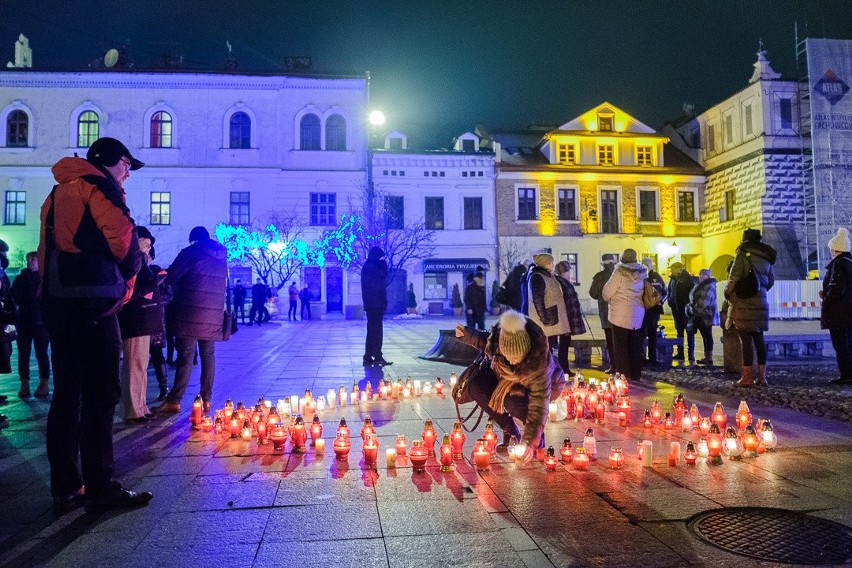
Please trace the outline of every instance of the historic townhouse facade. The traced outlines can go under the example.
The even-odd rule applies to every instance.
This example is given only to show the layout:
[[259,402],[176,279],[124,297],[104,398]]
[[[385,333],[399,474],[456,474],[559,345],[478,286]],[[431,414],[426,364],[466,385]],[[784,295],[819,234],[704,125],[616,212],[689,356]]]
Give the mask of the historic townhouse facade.
[[383,147],[373,150],[372,173],[375,194],[384,201],[383,208],[395,222],[416,224],[422,221],[426,229],[435,232],[433,257],[422,261],[408,271],[408,282],[413,284],[420,312],[441,313],[451,308],[452,287],[456,284],[463,295],[467,276],[481,266],[486,270],[486,293],[490,300],[492,283],[497,277],[494,190],[494,152],[479,148],[479,137],[469,132],[458,137],[450,150],[417,150],[407,148],[407,137],[398,131],[385,135]]
[[[242,224],[265,221],[273,213],[297,215],[306,225],[306,239],[338,224],[340,216],[360,196],[367,177],[367,77],[321,78],[236,73],[152,72],[125,70],[78,72],[46,72],[16,69],[0,71],[0,184],[5,192],[2,237],[11,245],[13,256],[34,249],[38,242],[39,209],[54,183],[50,169],[61,156],[84,155],[89,144],[102,135],[120,139],[147,166],[133,174],[126,184],[127,202],[138,223],[149,226],[157,241],[158,261],[166,266],[186,243],[191,227],[202,224],[212,230],[219,223]],[[306,267],[299,277],[309,284],[316,300],[326,311],[343,313],[345,305],[360,305],[360,294],[349,294],[354,273],[331,261],[325,267]]]
[[507,132],[481,132],[486,145],[495,149],[497,173],[495,187],[497,229],[501,256],[526,256],[539,249],[550,249],[556,260],[568,260],[581,297],[588,303],[588,287],[594,274],[600,270],[601,254],[610,253],[619,255],[627,247],[636,249],[640,256],[649,256],[664,269],[674,261],[683,261],[691,271],[704,267],[701,232],[704,174],[699,165],[671,144],[667,138],[610,103],[603,103],[557,128]]

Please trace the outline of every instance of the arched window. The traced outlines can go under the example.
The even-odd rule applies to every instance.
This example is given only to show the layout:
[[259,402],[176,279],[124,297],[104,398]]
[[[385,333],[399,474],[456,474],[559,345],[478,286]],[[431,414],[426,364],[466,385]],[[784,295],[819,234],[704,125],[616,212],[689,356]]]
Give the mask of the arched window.
[[78,116],[78,124],[77,147],[84,148],[90,147],[92,143],[99,138],[99,116],[93,111],[85,111]]
[[6,124],[6,147],[27,147],[28,143],[28,128],[29,116],[22,110],[16,110],[9,113]]
[[346,150],[346,122],[342,115],[334,114],[329,117],[326,122],[326,150],[335,151],[341,151]]
[[172,148],[172,117],[168,112],[162,111],[158,111],[152,115],[150,125],[150,148]]
[[251,119],[247,113],[239,111],[233,114],[230,118],[230,137],[229,148],[240,149],[247,149],[251,148]]
[[305,150],[321,150],[321,129],[320,120],[317,115],[308,113],[302,117],[300,123],[300,149]]

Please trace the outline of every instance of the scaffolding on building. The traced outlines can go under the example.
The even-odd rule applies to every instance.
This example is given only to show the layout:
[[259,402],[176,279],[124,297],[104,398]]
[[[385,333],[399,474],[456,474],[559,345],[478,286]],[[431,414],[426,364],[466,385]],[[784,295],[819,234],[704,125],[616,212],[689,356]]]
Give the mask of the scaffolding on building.
[[799,126],[798,131],[801,153],[802,200],[805,217],[805,244],[806,272],[808,276],[812,270],[818,270],[821,265],[819,256],[818,233],[818,221],[815,184],[815,173],[812,144],[811,146],[812,120],[810,81],[808,69],[806,37],[800,38],[798,21],[794,28],[796,63],[798,87]]

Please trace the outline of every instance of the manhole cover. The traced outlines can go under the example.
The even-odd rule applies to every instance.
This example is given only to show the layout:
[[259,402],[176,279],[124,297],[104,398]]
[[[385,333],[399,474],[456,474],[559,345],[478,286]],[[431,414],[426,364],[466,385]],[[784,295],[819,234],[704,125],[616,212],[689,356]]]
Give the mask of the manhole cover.
[[844,564],[852,560],[852,529],[835,522],[801,513],[779,509],[757,508],[730,508],[700,513],[688,523],[688,528],[702,540],[730,552],[762,560],[794,564]]

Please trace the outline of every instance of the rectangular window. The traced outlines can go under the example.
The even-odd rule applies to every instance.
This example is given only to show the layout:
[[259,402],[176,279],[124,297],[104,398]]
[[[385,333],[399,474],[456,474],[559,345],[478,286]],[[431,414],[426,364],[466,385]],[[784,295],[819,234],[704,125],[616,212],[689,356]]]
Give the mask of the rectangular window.
[[536,201],[536,188],[532,187],[519,187],[517,190],[517,194],[518,220],[537,220]]
[[483,229],[483,212],[482,197],[465,197],[463,202],[464,206],[464,230],[479,230]]
[[640,260],[647,258],[651,259],[652,263],[653,270],[659,273],[658,256],[656,253],[644,252],[640,258]]
[[618,204],[619,206],[619,191],[614,189],[602,189],[600,192],[600,233],[614,234],[620,232],[620,222]]
[[388,140],[389,148],[387,149],[394,150],[402,150],[402,145],[403,139],[398,137],[393,137]]
[[780,108],[781,129],[793,129],[792,108],[792,99],[787,98],[783,98],[779,100]]
[[25,225],[26,221],[26,191],[5,191],[6,204],[4,220],[4,224],[9,225]]
[[569,280],[572,284],[577,285],[579,284],[578,269],[578,253],[561,253],[561,260],[565,261],[569,264],[570,268],[569,273]]
[[725,192],[724,197],[724,202],[723,206],[720,210],[720,220],[721,222],[733,220],[734,218],[734,214],[735,194],[734,190],[730,190]]
[[598,115],[598,121],[599,131],[613,131],[613,115]]
[[328,226],[333,225],[337,222],[336,207],[336,193],[310,193],[310,224],[314,226]]
[[733,144],[733,130],[732,115],[727,115],[724,119],[725,143],[728,145]]
[[636,147],[636,162],[638,166],[651,166],[652,164],[653,149],[652,146],[640,145]]
[[425,300],[445,300],[448,296],[448,276],[446,272],[428,272],[424,274],[424,294],[423,296]]
[[744,126],[746,135],[753,135],[752,112],[752,105],[745,105],[744,112]]
[[558,220],[568,220],[573,221],[577,220],[576,207],[576,188],[558,188],[557,193],[558,210],[557,212]]
[[404,198],[401,196],[386,196],[384,200],[384,205],[385,227],[388,229],[404,229]]
[[688,190],[680,190],[678,193],[678,221],[683,222],[693,222],[696,220],[695,211],[695,192]]
[[443,197],[425,197],[425,221],[426,229],[433,230],[444,230],[444,201]]
[[250,196],[249,192],[230,192],[230,224],[235,225],[248,225],[250,222]]
[[560,144],[557,151],[558,153],[558,162],[561,164],[565,164],[569,165],[576,164],[576,146],[572,144]]
[[151,225],[170,225],[170,192],[151,192]]
[[598,145],[598,161],[599,165],[614,165],[614,145]]
[[645,222],[654,222],[658,221],[657,206],[657,191],[653,190],[639,190],[639,220]]
[[707,124],[707,152],[711,153],[715,152],[715,125]]
[[467,139],[463,140],[462,141],[462,151],[467,152],[475,152],[475,140]]

